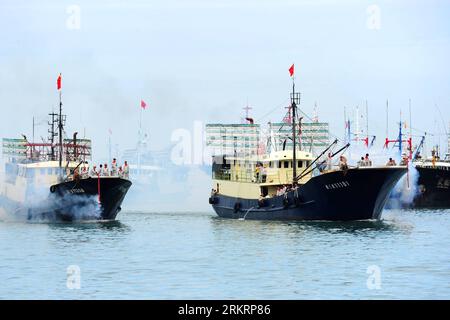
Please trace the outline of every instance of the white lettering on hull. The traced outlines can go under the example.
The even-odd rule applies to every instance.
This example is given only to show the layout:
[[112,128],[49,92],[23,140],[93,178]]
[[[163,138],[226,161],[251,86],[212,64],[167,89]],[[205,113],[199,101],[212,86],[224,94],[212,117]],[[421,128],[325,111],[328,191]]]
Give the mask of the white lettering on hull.
[[327,190],[340,189],[350,187],[350,183],[347,181],[341,181],[343,182],[339,182],[325,185],[325,187]]
[[75,188],[67,191],[70,193],[73,194],[80,194],[85,193],[85,190],[81,188]]

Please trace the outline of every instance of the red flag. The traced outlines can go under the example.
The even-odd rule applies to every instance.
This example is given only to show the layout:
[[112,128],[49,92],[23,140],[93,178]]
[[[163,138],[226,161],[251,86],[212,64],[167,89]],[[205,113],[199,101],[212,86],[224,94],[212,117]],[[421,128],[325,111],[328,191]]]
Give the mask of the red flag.
[[369,145],[369,139],[367,136],[364,140],[363,138],[364,143],[366,146],[367,148]]
[[144,109],[146,109],[147,105],[142,99],[141,101],[141,107]]
[[61,73],[60,73],[57,79],[57,89],[58,91],[61,90],[61,82],[62,78]]
[[290,76],[293,77],[294,73],[294,64],[292,64],[292,65],[289,69]]

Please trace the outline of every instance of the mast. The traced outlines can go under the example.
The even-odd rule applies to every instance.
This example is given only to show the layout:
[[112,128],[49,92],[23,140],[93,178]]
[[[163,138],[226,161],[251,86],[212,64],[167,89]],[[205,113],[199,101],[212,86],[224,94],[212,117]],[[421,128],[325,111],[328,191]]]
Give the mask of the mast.
[[402,141],[403,137],[402,128],[402,113],[400,109],[400,114],[399,131],[399,135],[398,139],[399,147],[399,153],[401,157],[402,155]]
[[291,95],[292,115],[292,130],[293,152],[293,185],[297,184],[297,176],[296,171],[297,167],[296,154],[296,111],[297,105],[300,101],[300,93],[296,92],[295,91],[295,81],[293,77],[293,90]]
[[347,141],[347,119],[346,110],[346,106],[344,106],[344,124],[345,122],[344,131],[344,138],[343,140],[347,142],[346,139]]
[[59,137],[59,167],[62,168],[62,163],[63,145],[63,140],[62,136],[63,132],[62,110],[62,104],[61,93],[61,89],[59,92],[60,103],[59,104],[59,119],[58,123],[59,133],[58,131]]
[[140,175],[141,171],[141,153],[142,135],[142,101],[141,104],[139,120],[139,127],[138,138],[138,142],[137,159],[138,175]]
[[369,123],[368,106],[368,102],[366,99],[365,103],[366,101],[366,135],[367,147],[369,147]]
[[34,151],[35,129],[35,118],[33,115],[32,132],[32,142],[31,155],[31,159],[33,159]]
[[356,129],[355,127],[356,134],[355,141],[356,139],[356,144],[359,145],[360,132],[359,113],[359,106],[356,106],[356,111],[355,122]]
[[387,99],[386,101],[386,139],[390,138],[389,137],[389,103]]
[[50,128],[48,131],[49,137],[48,136],[48,141],[49,141],[51,146],[50,148],[50,152],[49,157],[50,155],[50,160],[53,161],[55,160],[55,148],[54,139],[56,135],[55,130],[55,124],[57,120],[57,118],[55,122],[55,119],[57,115],[57,114],[53,112],[48,115],[51,116],[51,122],[48,122],[48,124]]
[[412,151],[413,153],[412,146],[412,120],[411,103],[411,98],[409,98],[409,137],[408,141],[409,151],[409,159],[412,160]]

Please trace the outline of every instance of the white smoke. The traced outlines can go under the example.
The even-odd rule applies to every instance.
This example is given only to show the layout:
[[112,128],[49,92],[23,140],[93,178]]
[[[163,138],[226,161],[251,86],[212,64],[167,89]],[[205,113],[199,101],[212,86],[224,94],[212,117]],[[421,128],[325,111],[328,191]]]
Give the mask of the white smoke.
[[419,185],[418,187],[419,172],[410,161],[408,165],[408,170],[407,174],[402,177],[395,187],[391,193],[391,197],[389,203],[389,207],[399,209],[397,208],[408,207],[412,205],[416,196],[419,194]]
[[[418,182],[419,174],[417,170],[410,161],[408,164],[408,170],[407,174],[403,176],[391,192],[391,196],[388,203],[388,207],[397,209],[399,208],[411,206],[415,198],[419,192]],[[358,161],[368,153],[373,166],[385,166],[391,157],[398,165],[402,160],[402,156],[398,149],[378,147],[374,147],[368,148],[362,145],[351,145],[346,153],[349,165],[356,166]]]
[[18,202],[13,202],[3,195],[0,198],[0,220],[7,221],[20,221],[43,222],[58,222],[62,220],[80,221],[81,220],[95,220],[101,217],[101,208],[97,196],[93,195],[92,196],[72,194],[68,193],[62,196],[55,193],[51,193],[47,186],[29,186],[24,201]]
[[56,194],[50,194],[48,201],[49,205],[48,209],[52,212],[56,212],[70,218],[74,221],[85,220],[95,220],[101,218],[101,207],[98,201],[98,197],[94,195],[86,196],[87,195],[70,194],[68,193],[61,197]]

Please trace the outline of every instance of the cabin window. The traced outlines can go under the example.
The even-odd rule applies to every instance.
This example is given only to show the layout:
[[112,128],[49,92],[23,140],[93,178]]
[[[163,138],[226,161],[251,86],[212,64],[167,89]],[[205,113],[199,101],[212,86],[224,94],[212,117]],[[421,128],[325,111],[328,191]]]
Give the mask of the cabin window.
[[282,166],[281,161],[279,161],[278,164],[278,168],[281,168]]
[[298,161],[298,167],[301,168],[303,167],[303,161]]
[[272,164],[273,165],[271,161],[269,163],[269,167],[272,168]]
[[289,168],[289,162],[288,161],[284,161],[284,168]]

